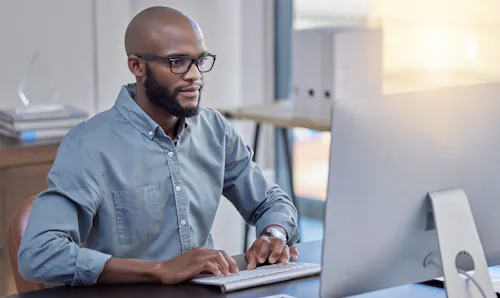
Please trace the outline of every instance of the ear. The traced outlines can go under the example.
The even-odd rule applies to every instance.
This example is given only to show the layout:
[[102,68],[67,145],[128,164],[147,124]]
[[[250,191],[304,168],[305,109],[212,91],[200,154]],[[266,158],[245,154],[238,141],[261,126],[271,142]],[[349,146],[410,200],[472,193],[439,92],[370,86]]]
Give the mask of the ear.
[[128,56],[128,65],[129,69],[133,75],[137,77],[141,77],[145,75],[145,66],[144,62],[139,59],[136,55],[132,55]]

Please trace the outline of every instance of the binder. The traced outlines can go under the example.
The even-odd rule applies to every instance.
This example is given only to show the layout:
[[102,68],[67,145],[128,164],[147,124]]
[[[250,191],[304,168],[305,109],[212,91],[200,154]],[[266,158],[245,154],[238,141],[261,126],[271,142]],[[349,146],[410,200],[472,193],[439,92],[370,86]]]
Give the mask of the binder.
[[334,62],[336,66],[335,68],[338,72],[334,80],[334,87],[336,91],[336,97],[340,99],[347,98],[357,99],[369,96],[378,95],[382,95],[383,75],[383,54],[382,33],[382,29],[355,29],[335,34],[335,55]]
[[317,119],[320,117],[320,95],[321,83],[320,79],[321,71],[321,33],[316,30],[307,29],[305,30],[296,30],[293,35],[292,64],[292,77],[293,79],[292,98],[294,105],[294,115],[296,118]]
[[294,116],[299,118],[318,119],[324,121],[329,121],[334,100],[358,100],[370,96],[383,94],[383,41],[382,28],[367,28],[359,27],[340,27],[294,30],[292,69],[293,84]]
[[307,54],[304,47],[302,45],[306,42],[307,38],[307,32],[300,30],[294,32],[292,39],[292,92],[291,90],[293,105],[294,117],[301,118],[306,118],[307,116],[306,84],[304,83],[306,78],[306,72],[305,65],[307,58]]
[[323,29],[322,32],[322,43],[321,47],[322,63],[323,67],[321,69],[321,96],[320,100],[321,110],[319,117],[320,120],[329,120],[331,116],[331,110],[333,106],[333,101],[336,96],[335,89],[332,84],[334,81],[335,77],[334,48],[335,50],[335,30],[331,30]]

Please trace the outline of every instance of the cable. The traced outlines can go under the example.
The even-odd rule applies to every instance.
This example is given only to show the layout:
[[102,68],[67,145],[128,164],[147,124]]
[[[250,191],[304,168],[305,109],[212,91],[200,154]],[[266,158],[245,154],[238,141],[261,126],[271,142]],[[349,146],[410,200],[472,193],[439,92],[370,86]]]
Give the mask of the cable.
[[[474,284],[480,292],[483,298],[487,298],[487,297],[484,291],[477,281],[476,281],[474,277],[467,272],[461,269],[458,269],[458,273],[461,274],[474,283]],[[426,267],[430,264],[442,269],[442,265],[436,261],[436,260],[431,253],[424,261],[424,266]]]
[[479,284],[475,279],[475,278],[470,275],[470,274],[463,270],[459,269],[458,268],[458,272],[463,275],[475,284],[475,285],[481,293],[481,294],[483,298],[487,298],[487,297],[481,286]]

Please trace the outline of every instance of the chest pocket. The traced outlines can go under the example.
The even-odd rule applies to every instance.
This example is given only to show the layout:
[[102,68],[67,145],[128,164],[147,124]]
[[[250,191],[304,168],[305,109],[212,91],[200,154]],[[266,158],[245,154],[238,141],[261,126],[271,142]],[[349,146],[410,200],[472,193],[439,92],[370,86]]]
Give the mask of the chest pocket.
[[162,232],[162,216],[164,207],[160,196],[160,192],[156,184],[152,184],[133,189],[116,191],[112,195],[114,203],[116,216],[118,239],[121,244],[131,244],[157,237]]

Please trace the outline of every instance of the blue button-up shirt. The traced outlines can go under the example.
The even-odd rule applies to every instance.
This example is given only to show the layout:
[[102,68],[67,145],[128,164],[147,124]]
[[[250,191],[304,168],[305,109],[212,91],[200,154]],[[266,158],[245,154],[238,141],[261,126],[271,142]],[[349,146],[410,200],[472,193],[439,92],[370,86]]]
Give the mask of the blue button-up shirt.
[[267,225],[275,224],[284,227],[288,234],[290,245],[298,238],[297,212],[290,199],[279,187],[266,181],[260,169],[252,160],[252,151],[221,114],[210,108],[201,108],[199,115],[187,119],[181,123],[176,137],[172,140],[133,100],[135,85],[131,84],[123,87],[114,106],[73,128],[62,141],[52,168],[48,176],[49,188],[36,197],[18,255],[20,272],[26,279],[49,284],[88,285],[95,284],[108,258],[135,258],[149,260],[163,260],[170,259],[199,246],[214,247],[210,232],[222,194],[229,199],[249,224],[255,225],[258,236]]

